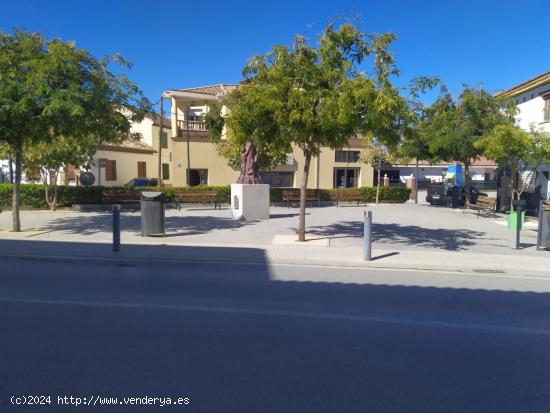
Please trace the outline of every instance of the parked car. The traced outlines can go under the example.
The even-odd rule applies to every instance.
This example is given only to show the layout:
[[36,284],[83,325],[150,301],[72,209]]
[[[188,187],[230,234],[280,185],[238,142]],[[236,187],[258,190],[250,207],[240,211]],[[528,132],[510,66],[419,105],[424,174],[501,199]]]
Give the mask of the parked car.
[[158,186],[158,180],[155,178],[134,178],[128,182],[125,186],[130,187],[153,187]]
[[[441,183],[429,184],[426,201],[433,205],[447,205],[447,197],[451,196],[451,203],[452,207],[463,206],[465,199],[465,188]],[[470,203],[475,204],[480,194],[479,190],[475,187],[471,185],[470,198]]]

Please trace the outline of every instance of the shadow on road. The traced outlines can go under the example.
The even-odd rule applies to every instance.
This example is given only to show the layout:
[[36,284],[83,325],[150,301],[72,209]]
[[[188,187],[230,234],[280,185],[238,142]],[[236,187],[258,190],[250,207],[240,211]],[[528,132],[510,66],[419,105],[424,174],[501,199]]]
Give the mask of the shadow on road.
[[[0,343],[0,396],[6,398],[33,390],[46,394],[143,396],[148,395],[191,396],[189,411],[260,412],[361,412],[367,411],[393,412],[460,411],[501,412],[542,411],[550,404],[548,377],[548,334],[549,294],[474,289],[341,283],[345,270],[271,266],[262,249],[125,245],[119,254],[111,253],[109,244],[0,240],[0,251],[4,254],[0,276],[0,326],[3,333]],[[137,406],[117,406],[117,411],[132,413]],[[13,257],[18,253],[36,256]]]

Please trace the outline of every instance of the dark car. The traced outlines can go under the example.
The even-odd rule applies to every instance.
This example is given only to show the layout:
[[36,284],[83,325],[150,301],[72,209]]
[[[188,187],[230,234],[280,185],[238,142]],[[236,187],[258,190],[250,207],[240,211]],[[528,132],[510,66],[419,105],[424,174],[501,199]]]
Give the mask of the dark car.
[[153,187],[158,186],[158,180],[155,178],[135,178],[131,180],[124,186],[131,187]]
[[[432,205],[448,205],[448,197],[450,197],[452,207],[463,206],[465,199],[465,188],[441,183],[429,184],[426,200],[428,202]],[[471,185],[470,192],[470,203],[475,204],[480,194],[478,189]]]

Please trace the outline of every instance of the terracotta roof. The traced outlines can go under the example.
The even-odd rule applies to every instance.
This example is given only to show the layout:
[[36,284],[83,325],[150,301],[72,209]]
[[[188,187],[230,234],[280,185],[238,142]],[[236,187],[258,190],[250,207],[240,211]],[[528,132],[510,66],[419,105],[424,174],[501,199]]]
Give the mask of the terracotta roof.
[[521,83],[503,91],[496,94],[496,96],[509,95],[513,96],[546,83],[550,83],[550,71],[546,71],[536,76]]
[[128,139],[119,144],[107,144],[103,145],[101,149],[105,150],[109,150],[125,152],[150,153],[156,152],[153,147],[141,141],[137,140]]
[[216,84],[218,85],[203,86],[188,88],[180,89],[176,89],[177,91],[188,92],[203,94],[216,96],[223,95],[230,92],[240,86],[236,84]]

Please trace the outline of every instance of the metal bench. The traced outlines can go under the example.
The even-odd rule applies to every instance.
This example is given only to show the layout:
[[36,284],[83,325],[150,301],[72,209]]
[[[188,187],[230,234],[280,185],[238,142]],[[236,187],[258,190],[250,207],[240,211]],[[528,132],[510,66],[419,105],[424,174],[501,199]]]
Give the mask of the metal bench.
[[181,190],[179,191],[175,191],[175,198],[178,210],[181,210],[181,203],[200,203],[204,204],[213,203],[214,205],[214,209],[221,209],[221,201],[218,194],[216,190]]
[[493,217],[496,217],[496,197],[492,197],[480,195],[477,199],[475,204],[468,203],[467,207],[468,209],[477,210],[479,218],[481,211],[488,211],[492,213]]
[[336,205],[338,208],[341,201],[346,201],[357,202],[357,207],[362,201],[366,206],[366,200],[360,190],[336,190],[331,192],[331,199],[336,201]]
[[113,189],[111,190],[107,189],[103,191],[102,198],[102,202],[105,204],[132,204],[139,203],[140,199],[140,194],[136,191],[129,189]]
[[[293,188],[291,189],[282,189],[282,202],[286,202],[286,206],[289,207],[291,202],[300,202],[300,188]],[[306,201],[317,201],[318,207],[320,204],[320,194],[318,190],[314,189],[306,189]]]

